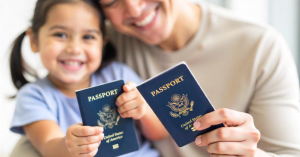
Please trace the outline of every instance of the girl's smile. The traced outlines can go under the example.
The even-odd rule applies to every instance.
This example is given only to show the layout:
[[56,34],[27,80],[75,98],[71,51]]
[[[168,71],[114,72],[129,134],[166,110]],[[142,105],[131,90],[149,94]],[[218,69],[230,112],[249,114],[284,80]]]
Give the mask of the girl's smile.
[[102,34],[100,30],[100,22],[98,14],[94,8],[83,2],[79,2],[67,4],[59,4],[50,9],[47,18],[46,22],[39,31],[38,40],[36,43],[37,50],[40,54],[44,65],[49,71],[49,77],[54,84],[73,85],[78,85],[83,84],[88,85],[90,80],[90,75],[98,69],[101,63],[102,55]]

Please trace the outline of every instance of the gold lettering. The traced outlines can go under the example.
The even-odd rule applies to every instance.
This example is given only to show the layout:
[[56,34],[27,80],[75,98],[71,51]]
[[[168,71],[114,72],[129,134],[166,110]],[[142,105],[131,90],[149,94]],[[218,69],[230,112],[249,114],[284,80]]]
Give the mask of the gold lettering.
[[157,89],[156,91],[156,95],[160,93]]
[[[172,87],[173,86],[176,84],[175,81],[171,81],[170,83]],[[173,83],[173,84],[172,85],[172,83]]]
[[155,91],[152,91],[151,93],[153,96],[154,98],[155,94]]
[[183,81],[184,81],[182,77],[184,76],[180,76],[179,78]]
[[89,96],[88,99],[89,102],[100,99],[105,98],[105,96],[108,97],[108,96],[112,96],[117,94],[117,90],[119,89],[115,89],[113,90],[108,91],[101,93],[96,94],[93,96]]
[[170,84],[171,83],[167,83],[166,85],[168,89],[170,85]]
[[168,89],[165,84],[164,86],[163,84],[163,89],[166,90]]
[[105,93],[101,93],[102,97],[103,99],[105,95]]
[[114,91],[112,89],[110,92],[110,95],[114,95]]
[[158,88],[159,89],[151,92],[151,93],[153,97],[168,89],[172,86],[174,86],[179,83],[183,81],[184,81],[183,76],[181,76],[173,80],[168,83],[167,83],[164,85]]
[[163,92],[163,90],[161,86],[159,89],[160,92]]

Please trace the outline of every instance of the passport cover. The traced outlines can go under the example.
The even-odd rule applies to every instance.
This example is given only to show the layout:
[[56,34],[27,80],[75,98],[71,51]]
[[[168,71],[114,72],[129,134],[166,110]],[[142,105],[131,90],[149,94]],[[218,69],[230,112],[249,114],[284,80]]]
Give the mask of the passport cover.
[[200,117],[207,113],[214,111],[214,109],[210,102],[195,79],[187,66],[185,62],[181,62],[181,63],[144,82],[137,87],[139,91],[152,109],[160,120],[169,133],[175,141],[179,147],[186,145],[194,141],[197,136],[211,131],[220,127],[224,127],[224,124],[214,125],[209,128],[200,131],[196,131],[193,127],[193,122]]
[[132,118],[122,118],[119,114],[115,102],[118,96],[123,92],[123,87],[125,81],[121,80],[116,81],[81,90],[76,91],[76,94],[82,118],[83,125],[92,126],[102,126],[104,129],[104,138],[99,147],[98,152],[95,157],[113,157],[138,150],[139,147],[136,135],[134,123]]

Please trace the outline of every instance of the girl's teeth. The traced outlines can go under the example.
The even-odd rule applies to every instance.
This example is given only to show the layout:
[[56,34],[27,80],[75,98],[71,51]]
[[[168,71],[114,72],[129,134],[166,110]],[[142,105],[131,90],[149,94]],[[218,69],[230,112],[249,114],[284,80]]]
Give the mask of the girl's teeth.
[[64,63],[69,66],[77,67],[81,65],[81,63],[80,62],[72,61],[65,61]]
[[151,23],[151,22],[155,16],[155,10],[153,11],[146,17],[141,21],[135,23],[135,25],[139,26],[137,27],[142,27],[147,25]]

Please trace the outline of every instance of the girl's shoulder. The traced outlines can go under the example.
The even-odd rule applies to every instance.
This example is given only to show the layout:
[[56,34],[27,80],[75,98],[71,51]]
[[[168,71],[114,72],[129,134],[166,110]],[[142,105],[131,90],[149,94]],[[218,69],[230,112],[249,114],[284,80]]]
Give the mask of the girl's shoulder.
[[98,73],[95,73],[94,76],[95,76],[97,80],[101,80],[103,81],[98,83],[106,83],[111,81],[123,79],[125,82],[132,81],[138,83],[142,82],[141,81],[140,77],[130,68],[125,64],[119,62],[113,61],[105,67]]
[[52,93],[53,91],[53,87],[49,81],[47,77],[40,79],[34,82],[28,83],[22,87],[19,91],[17,95],[17,99],[18,97],[31,96],[38,96],[47,95],[47,93]]

